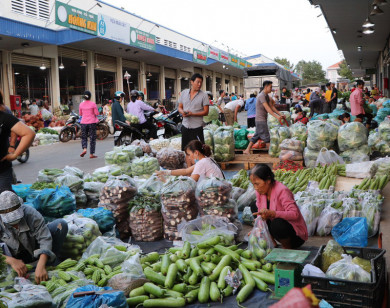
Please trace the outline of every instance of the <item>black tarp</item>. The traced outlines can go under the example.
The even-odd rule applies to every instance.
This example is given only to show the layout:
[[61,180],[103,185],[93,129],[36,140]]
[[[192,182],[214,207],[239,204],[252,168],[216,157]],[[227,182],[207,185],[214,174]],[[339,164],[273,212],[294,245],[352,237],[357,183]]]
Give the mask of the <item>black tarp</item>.
[[291,82],[293,81],[293,77],[291,73],[285,69],[274,63],[263,63],[258,65],[247,68],[244,69],[244,78],[245,78],[253,76],[257,76],[276,75],[277,78],[286,82],[286,83]]

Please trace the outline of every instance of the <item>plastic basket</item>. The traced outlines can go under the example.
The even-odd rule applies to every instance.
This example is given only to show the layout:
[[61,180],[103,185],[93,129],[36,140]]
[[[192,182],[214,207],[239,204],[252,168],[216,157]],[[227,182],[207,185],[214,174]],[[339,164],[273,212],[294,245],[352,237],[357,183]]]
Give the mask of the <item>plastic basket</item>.
[[[386,264],[384,256],[385,251],[384,249],[352,247],[344,246],[343,248],[345,252],[351,255],[370,260],[372,268],[371,273],[372,282],[368,283],[358,282],[339,279],[308,276],[302,275],[303,280],[303,284],[311,284],[313,292],[319,299],[324,299],[334,307],[381,307],[385,288]],[[310,264],[321,268],[322,259],[322,255],[325,245],[322,245],[316,256]]]

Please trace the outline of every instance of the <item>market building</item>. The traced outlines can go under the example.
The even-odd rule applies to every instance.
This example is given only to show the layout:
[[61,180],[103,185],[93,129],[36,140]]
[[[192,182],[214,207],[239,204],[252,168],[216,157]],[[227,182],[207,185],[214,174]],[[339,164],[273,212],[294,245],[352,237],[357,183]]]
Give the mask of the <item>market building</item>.
[[128,97],[129,90],[136,89],[145,92],[145,100],[152,101],[169,99],[175,101],[182,89],[189,88],[191,74],[200,73],[205,77],[202,90],[209,91],[215,96],[221,88],[229,92],[243,93],[243,69],[253,64],[235,55],[219,49],[131,13],[100,0],[71,1],[39,0],[4,0],[0,9],[0,87],[4,93],[7,106],[16,99],[27,100],[47,100],[54,108],[71,101],[76,107],[81,100],[81,94],[86,90],[91,90],[93,100],[99,103],[112,97],[115,91],[124,91]]
[[365,1],[367,0],[348,0],[344,1],[330,0],[308,0],[311,4],[320,8],[338,48],[343,54],[355,77],[364,79],[371,82],[372,87],[375,83],[386,97],[390,96],[389,84],[390,70],[390,3],[383,0]]

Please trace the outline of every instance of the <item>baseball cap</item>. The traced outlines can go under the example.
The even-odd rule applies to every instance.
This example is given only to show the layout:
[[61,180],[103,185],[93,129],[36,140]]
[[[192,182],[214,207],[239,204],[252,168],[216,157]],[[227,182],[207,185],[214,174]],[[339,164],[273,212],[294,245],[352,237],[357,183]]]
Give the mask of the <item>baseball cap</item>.
[[300,105],[298,104],[296,104],[294,108],[298,109],[302,109]]
[[14,192],[10,191],[5,191],[0,194],[0,216],[3,222],[9,224],[18,220],[19,220],[24,217],[24,212],[22,207],[20,206],[23,204],[23,200],[17,196]]

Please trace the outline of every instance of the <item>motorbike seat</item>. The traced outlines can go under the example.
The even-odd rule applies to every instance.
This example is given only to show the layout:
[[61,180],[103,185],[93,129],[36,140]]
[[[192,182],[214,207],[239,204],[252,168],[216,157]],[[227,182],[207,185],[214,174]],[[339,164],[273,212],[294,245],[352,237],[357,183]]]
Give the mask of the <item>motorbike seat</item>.
[[122,127],[129,128],[130,128],[132,127],[128,124],[119,120],[116,120],[115,123]]

